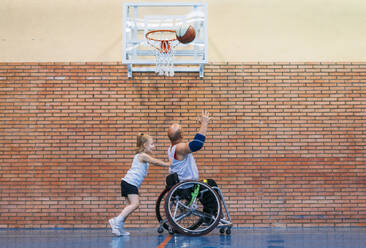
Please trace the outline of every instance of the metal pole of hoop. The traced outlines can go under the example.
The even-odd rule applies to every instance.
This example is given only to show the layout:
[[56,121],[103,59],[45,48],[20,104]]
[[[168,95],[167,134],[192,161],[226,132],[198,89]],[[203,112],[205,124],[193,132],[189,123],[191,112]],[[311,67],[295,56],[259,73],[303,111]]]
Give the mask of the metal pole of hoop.
[[[154,71],[160,75],[170,76],[174,76],[174,57],[175,47],[180,43],[175,36],[176,32],[173,30],[154,30],[147,32],[145,36],[148,44],[155,49],[156,67]],[[165,38],[173,35],[174,33],[174,38],[170,37],[171,38]],[[155,37],[156,35],[160,35],[160,37]]]

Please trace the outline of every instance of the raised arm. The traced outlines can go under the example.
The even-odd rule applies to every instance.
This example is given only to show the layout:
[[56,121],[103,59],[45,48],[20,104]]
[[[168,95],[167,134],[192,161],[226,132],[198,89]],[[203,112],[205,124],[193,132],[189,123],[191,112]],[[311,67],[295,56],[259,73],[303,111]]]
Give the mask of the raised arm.
[[169,167],[171,163],[171,161],[169,162],[165,162],[161,160],[154,158],[151,156],[145,153],[141,153],[139,156],[139,160],[142,162],[148,162],[148,163],[153,165],[165,167]]
[[205,111],[202,111],[202,116],[198,118],[198,122],[199,121],[201,125],[198,133],[197,133],[192,141],[188,143],[181,143],[177,145],[176,150],[177,158],[181,160],[188,154],[192,152],[195,152],[199,150],[203,147],[205,141],[207,130],[208,124],[211,119],[209,112]]
[[211,117],[210,116],[209,112],[208,112],[204,110],[203,112],[202,110],[202,116],[198,118],[198,120],[201,124],[199,131],[199,134],[203,134],[201,135],[206,136],[207,130],[207,128],[209,121],[213,118]]

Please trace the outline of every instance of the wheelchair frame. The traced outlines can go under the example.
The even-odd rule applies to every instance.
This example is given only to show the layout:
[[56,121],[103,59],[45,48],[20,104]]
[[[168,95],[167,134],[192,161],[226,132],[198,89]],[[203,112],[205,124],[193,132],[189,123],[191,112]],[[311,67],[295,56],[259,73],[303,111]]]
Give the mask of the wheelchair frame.
[[[171,187],[167,186],[161,193],[156,202],[156,216],[160,224],[157,231],[161,234],[166,229],[171,234],[176,232],[192,236],[200,236],[209,233],[215,228],[219,228],[221,233],[231,234],[232,222],[222,191],[216,186],[212,186],[200,181],[187,181],[180,182]],[[202,200],[205,194],[215,199],[215,202],[210,203],[215,205],[214,212],[214,216],[199,209],[205,208],[205,204]],[[192,226],[185,227],[180,224],[180,221],[191,216],[199,218]],[[185,198],[177,192],[181,191],[190,189],[190,197],[188,193],[188,198]],[[164,217],[162,216],[161,205],[162,201],[165,197],[164,208]],[[182,212],[176,219],[177,211]],[[174,214],[170,209],[171,205],[174,210]],[[193,191],[197,191],[195,197]],[[204,220],[209,221],[209,223],[205,223]],[[223,204],[224,211],[221,209]],[[197,188],[200,190],[192,190]]]

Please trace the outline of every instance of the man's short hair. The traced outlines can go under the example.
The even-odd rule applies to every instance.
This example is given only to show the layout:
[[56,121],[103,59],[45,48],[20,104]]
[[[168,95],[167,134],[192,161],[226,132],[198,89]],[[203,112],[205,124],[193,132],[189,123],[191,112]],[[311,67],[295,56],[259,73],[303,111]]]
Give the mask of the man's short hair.
[[173,142],[177,141],[182,138],[182,134],[181,129],[176,130],[174,133],[168,133],[168,136],[171,142]]

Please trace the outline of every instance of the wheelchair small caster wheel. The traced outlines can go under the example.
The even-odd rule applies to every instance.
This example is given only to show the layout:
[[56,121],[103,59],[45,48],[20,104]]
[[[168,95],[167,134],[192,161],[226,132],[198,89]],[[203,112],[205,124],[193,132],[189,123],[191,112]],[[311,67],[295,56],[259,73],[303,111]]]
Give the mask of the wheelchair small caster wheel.
[[224,234],[225,232],[225,228],[220,228],[220,230],[219,230],[221,234]]
[[158,233],[163,233],[164,230],[163,227],[159,227],[157,230]]
[[174,230],[169,226],[168,230],[169,234],[173,235],[174,234]]
[[229,228],[226,230],[226,234],[229,235],[231,234],[231,228]]

